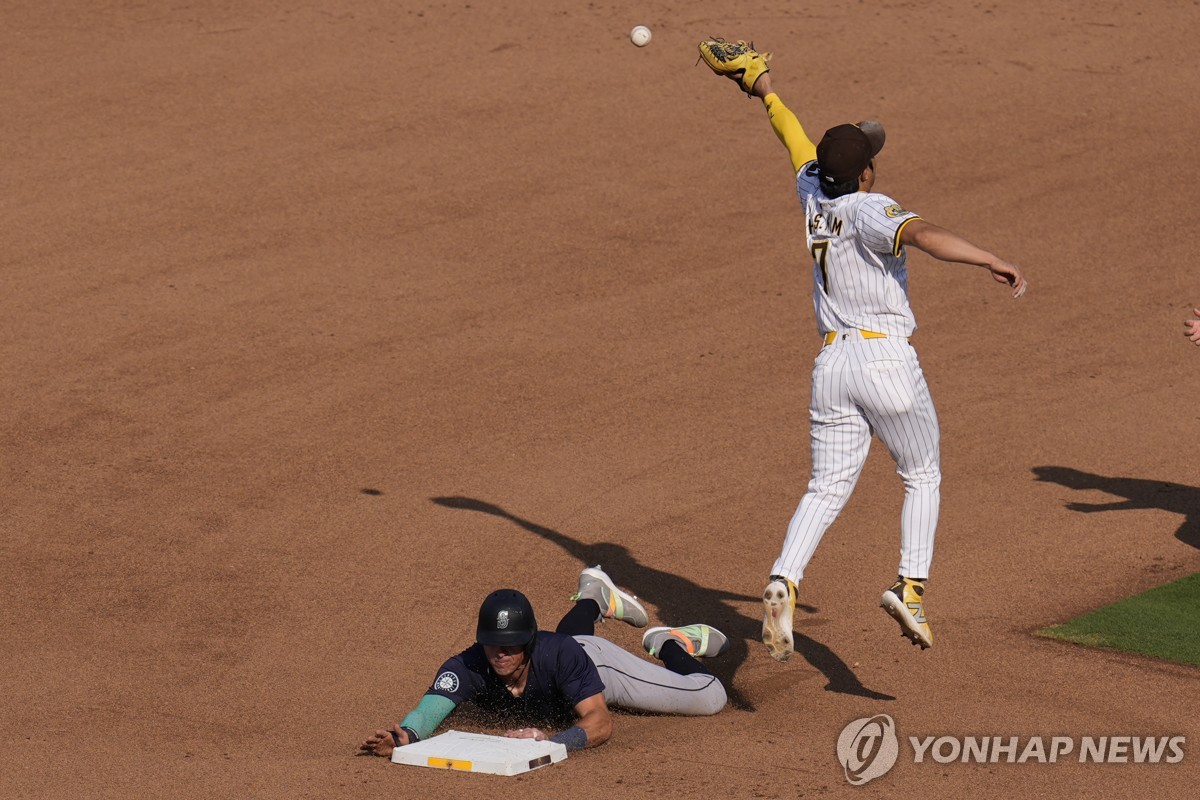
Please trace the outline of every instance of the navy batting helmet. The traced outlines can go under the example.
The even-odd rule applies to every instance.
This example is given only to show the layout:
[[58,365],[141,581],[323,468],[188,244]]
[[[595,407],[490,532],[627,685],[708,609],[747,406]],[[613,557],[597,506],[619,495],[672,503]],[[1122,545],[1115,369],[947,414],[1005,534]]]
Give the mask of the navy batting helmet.
[[479,610],[476,640],[479,644],[498,646],[524,646],[532,642],[537,631],[537,625],[533,609],[528,599],[521,592],[511,589],[502,589],[493,592],[485,598]]

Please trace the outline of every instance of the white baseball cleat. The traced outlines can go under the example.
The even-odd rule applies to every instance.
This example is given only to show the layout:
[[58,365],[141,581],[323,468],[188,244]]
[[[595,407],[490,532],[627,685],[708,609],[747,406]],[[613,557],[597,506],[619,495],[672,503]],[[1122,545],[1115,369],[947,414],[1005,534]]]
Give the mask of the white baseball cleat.
[[900,624],[902,635],[923,649],[932,647],[933,639],[930,627],[924,613],[923,602],[924,582],[898,576],[897,582],[882,594],[881,607]]
[[771,576],[772,580],[765,589],[763,597],[764,611],[762,633],[762,639],[772,657],[781,662],[787,661],[794,651],[793,620],[797,594],[796,585],[787,578],[780,576]]

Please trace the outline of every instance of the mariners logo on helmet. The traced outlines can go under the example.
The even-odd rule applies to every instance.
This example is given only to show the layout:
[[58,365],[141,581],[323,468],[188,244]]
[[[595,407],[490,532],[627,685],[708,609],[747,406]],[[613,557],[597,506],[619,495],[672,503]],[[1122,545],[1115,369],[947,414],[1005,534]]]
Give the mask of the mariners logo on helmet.
[[456,691],[459,687],[459,680],[456,674],[450,671],[447,671],[440,674],[434,682],[434,688],[440,690],[452,693]]
[[500,589],[489,594],[480,607],[476,632],[476,642],[482,645],[502,647],[528,645],[535,638],[537,627],[532,607],[526,597],[518,591],[510,589]]

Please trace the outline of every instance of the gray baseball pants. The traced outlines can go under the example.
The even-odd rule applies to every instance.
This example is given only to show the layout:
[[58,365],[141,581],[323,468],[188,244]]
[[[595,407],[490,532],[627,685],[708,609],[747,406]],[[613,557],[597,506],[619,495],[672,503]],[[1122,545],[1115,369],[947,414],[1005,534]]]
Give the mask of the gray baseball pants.
[[593,635],[574,635],[574,639],[578,642],[595,665],[604,684],[604,698],[609,705],[646,712],[677,715],[712,715],[720,711],[727,702],[726,691],[718,678],[708,673],[680,675],[658,664],[652,663],[629,652],[608,640]]

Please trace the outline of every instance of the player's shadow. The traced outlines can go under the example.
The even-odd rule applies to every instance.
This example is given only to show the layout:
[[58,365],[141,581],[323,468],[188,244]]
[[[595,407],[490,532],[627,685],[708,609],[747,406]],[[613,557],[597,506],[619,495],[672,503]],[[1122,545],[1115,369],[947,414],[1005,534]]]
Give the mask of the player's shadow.
[[[443,507],[481,512],[505,519],[561,548],[585,566],[601,565],[620,586],[656,605],[664,622],[672,624],[708,623],[728,634],[730,649],[722,657],[704,662],[725,683],[731,704],[742,710],[755,711],[753,704],[737,690],[735,674],[749,654],[748,641],[758,640],[761,632],[761,618],[750,618],[739,612],[734,603],[761,600],[760,596],[736,594],[702,587],[684,576],[654,568],[639,561],[624,546],[607,542],[589,544],[515,515],[496,505],[472,498],[454,496],[432,498],[432,502]],[[795,636],[796,651],[827,678],[826,690],[874,699],[891,700],[896,698],[866,688],[847,664],[828,647],[797,632]],[[810,606],[798,606],[798,610],[816,611]]]
[[1125,499],[1114,502],[1090,503],[1068,502],[1066,508],[1084,513],[1125,510],[1164,510],[1184,516],[1183,522],[1174,535],[1179,541],[1200,549],[1200,488],[1169,482],[1145,479],[1108,477],[1060,466],[1041,466],[1032,468],[1039,481],[1056,483],[1069,488],[1081,490],[1097,490]]

